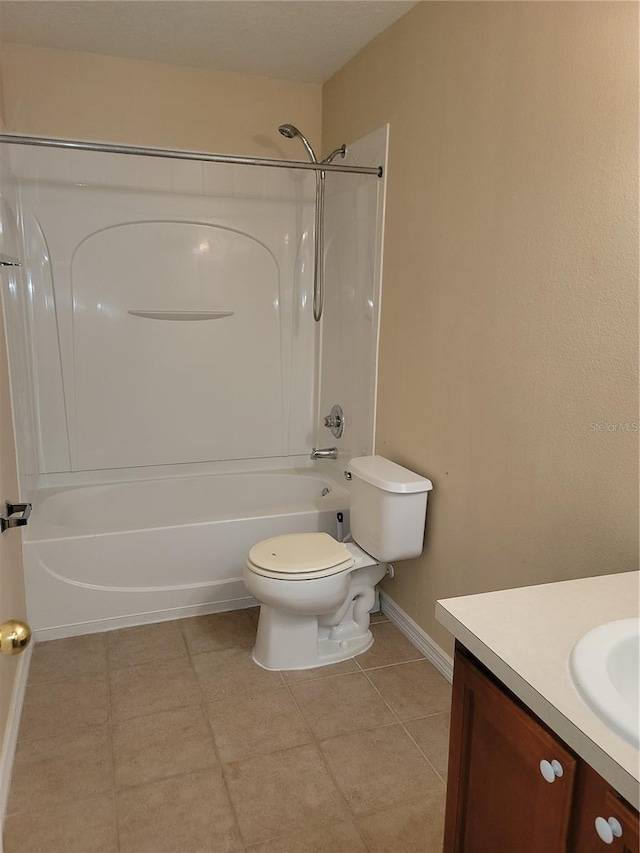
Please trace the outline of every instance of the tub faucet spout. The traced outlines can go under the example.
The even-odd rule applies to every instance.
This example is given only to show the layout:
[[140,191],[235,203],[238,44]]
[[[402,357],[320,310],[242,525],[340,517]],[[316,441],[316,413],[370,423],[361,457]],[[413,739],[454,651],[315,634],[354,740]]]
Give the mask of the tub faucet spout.
[[337,446],[332,448],[327,448],[321,449],[313,448],[310,457],[312,460],[321,459],[338,459],[338,450]]

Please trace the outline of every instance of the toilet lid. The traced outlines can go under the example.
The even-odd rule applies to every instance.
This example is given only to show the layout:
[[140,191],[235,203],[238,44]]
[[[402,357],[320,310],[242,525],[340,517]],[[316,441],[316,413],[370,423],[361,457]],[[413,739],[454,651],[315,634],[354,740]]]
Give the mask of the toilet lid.
[[351,565],[353,558],[346,546],[325,533],[302,533],[281,535],[264,540],[253,546],[249,553],[249,562],[258,568],[268,572],[291,575],[314,572]]

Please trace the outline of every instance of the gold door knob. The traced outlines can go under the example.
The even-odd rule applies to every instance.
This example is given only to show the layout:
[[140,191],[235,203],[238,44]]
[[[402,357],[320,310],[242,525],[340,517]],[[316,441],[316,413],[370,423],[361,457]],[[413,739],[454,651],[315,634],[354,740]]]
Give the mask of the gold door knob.
[[12,655],[19,653],[25,649],[31,640],[31,629],[27,624],[17,620],[11,620],[4,623],[0,624],[0,653]]

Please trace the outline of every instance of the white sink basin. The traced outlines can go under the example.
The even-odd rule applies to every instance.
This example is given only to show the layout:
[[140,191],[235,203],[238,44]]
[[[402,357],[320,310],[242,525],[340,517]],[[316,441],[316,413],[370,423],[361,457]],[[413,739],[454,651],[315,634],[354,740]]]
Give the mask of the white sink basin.
[[570,667],[573,680],[581,696],[590,708],[614,731],[637,749],[639,745],[639,679],[640,619],[632,618],[603,624],[586,633],[576,644],[571,654]]

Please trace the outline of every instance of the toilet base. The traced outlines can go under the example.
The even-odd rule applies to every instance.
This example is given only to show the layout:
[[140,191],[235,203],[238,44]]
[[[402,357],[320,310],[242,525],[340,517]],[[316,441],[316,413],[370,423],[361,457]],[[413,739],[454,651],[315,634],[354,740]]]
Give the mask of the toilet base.
[[319,625],[318,617],[296,615],[262,604],[261,608],[255,645],[252,654],[254,662],[265,669],[274,671],[310,669],[344,661],[362,653],[372,646],[374,639],[370,630],[350,620],[342,622],[339,627]]
[[371,611],[376,604],[376,586],[387,572],[387,565],[377,561],[350,542],[348,546],[354,557],[354,565],[339,574],[312,580],[294,581],[264,577],[246,569],[244,577],[249,590],[261,604],[253,660],[264,669],[278,671],[311,669],[347,660],[365,652],[373,643],[374,638],[369,628]]

